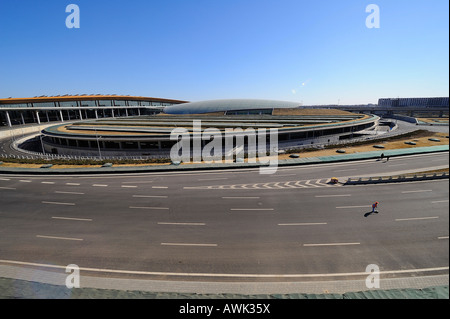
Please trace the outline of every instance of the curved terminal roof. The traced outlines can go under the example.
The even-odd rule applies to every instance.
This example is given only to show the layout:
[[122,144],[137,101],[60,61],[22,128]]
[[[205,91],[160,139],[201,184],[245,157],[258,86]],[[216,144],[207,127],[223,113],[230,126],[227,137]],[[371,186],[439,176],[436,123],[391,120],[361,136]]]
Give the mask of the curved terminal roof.
[[222,100],[212,100],[195,102],[185,103],[182,104],[169,106],[164,109],[164,113],[169,114],[197,114],[229,111],[250,110],[272,109],[287,108],[298,108],[301,103],[282,101],[267,100],[247,99],[224,99]]

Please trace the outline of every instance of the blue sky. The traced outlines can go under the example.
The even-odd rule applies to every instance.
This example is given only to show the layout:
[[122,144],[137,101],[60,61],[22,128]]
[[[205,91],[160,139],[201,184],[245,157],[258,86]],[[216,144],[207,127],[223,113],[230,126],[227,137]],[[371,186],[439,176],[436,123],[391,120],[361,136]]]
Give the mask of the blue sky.
[[[120,94],[179,99],[193,101],[228,98],[250,98],[273,99],[302,102],[306,105],[323,104],[355,104],[376,103],[381,97],[425,97],[449,95],[449,6],[448,0],[319,0],[315,1],[287,0],[170,0],[159,1],[138,0],[0,0],[0,98],[74,94]],[[73,3],[80,7],[80,29],[66,28],[66,6]],[[372,3],[378,5],[380,12],[380,28],[366,28],[366,7]]]

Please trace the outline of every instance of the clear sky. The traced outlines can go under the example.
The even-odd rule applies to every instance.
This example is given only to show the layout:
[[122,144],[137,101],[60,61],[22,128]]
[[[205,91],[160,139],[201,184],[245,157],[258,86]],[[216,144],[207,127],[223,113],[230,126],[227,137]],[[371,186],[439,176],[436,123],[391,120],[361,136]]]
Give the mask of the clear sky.
[[[449,0],[173,0],[0,0],[0,98],[74,94],[118,94],[179,99],[193,101],[228,98],[248,98],[296,101],[306,105],[323,104],[357,104],[376,103],[381,97],[420,97],[449,96]],[[80,29],[66,28],[66,6],[70,4],[77,4],[80,9]],[[376,4],[380,10],[380,28],[367,28],[366,19],[371,13],[365,12],[368,4]]]

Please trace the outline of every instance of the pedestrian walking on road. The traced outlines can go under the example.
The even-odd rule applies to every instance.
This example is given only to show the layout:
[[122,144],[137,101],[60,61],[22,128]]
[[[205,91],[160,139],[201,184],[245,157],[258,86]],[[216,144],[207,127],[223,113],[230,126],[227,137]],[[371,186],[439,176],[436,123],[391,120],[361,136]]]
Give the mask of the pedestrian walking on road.
[[382,153],[381,156],[381,160],[385,159],[384,158],[384,153]]
[[379,212],[375,209],[378,207],[379,202],[377,200],[376,202],[372,204],[372,213],[377,213]]

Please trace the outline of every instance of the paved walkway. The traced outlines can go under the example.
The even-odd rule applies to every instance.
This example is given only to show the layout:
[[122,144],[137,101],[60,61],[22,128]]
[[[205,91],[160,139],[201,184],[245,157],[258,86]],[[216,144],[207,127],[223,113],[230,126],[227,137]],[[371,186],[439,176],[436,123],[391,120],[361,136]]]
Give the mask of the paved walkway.
[[[127,279],[85,276],[80,272],[80,282],[81,296],[84,288],[93,293],[91,289],[95,289],[95,298],[108,298],[114,295],[120,295],[119,291],[138,292],[167,293],[173,296],[190,297],[194,295],[232,295],[240,297],[245,296],[266,295],[313,294],[342,294],[352,292],[365,292],[368,297],[376,291],[399,289],[423,289],[431,287],[449,286],[449,274],[398,278],[384,278],[381,274],[379,288],[367,288],[365,278],[354,280],[318,281],[294,282],[210,282],[153,280]],[[64,273],[62,269],[55,271],[50,271],[14,266],[0,265],[0,278],[8,278],[14,280],[4,281],[0,288],[0,298],[2,295],[2,291],[11,288],[4,285],[20,285],[38,283],[57,286],[66,289],[65,285],[68,274]]]

